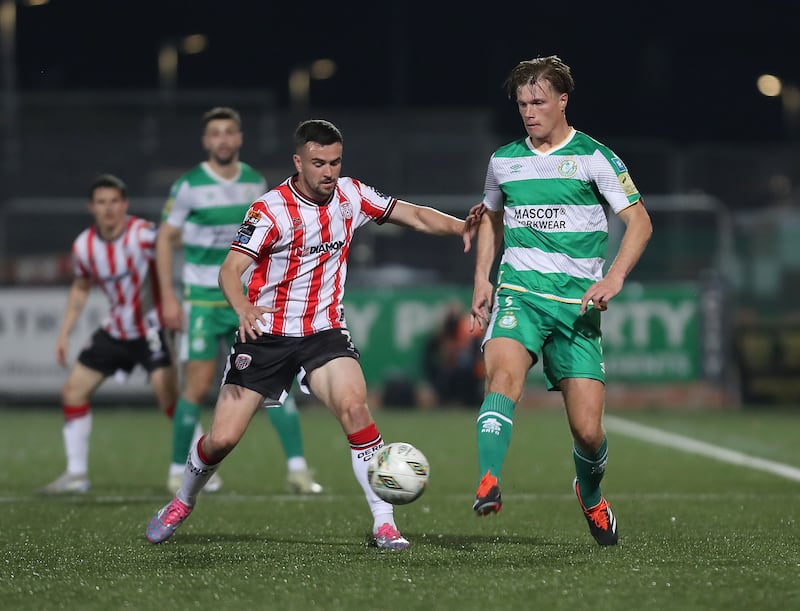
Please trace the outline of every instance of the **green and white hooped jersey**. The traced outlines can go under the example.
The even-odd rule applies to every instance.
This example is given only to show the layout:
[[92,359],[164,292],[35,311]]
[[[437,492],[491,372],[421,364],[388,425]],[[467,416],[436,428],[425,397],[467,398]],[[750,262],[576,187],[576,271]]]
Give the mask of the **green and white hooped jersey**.
[[640,196],[623,162],[607,147],[581,132],[574,130],[561,145],[545,153],[535,151],[528,137],[497,148],[490,160],[485,183],[484,202],[489,210],[504,210],[504,251],[498,272],[497,288],[532,292],[551,299],[578,303],[589,286],[602,278],[608,235],[607,206],[617,213],[638,201]]
[[200,304],[213,305],[228,305],[218,285],[218,273],[250,205],[266,191],[266,182],[262,175],[246,164],[239,161],[239,174],[234,180],[225,180],[214,173],[206,161],[190,170],[174,183],[162,214],[162,221],[182,229],[182,239],[184,251],[184,264],[182,276],[185,300]]

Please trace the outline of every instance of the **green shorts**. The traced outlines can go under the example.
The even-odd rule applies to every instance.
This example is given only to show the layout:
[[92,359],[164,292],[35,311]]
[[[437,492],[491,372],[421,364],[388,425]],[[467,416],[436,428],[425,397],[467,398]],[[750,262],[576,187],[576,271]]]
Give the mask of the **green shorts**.
[[591,378],[605,383],[605,376],[601,340],[600,311],[590,307],[583,316],[579,315],[580,305],[552,300],[530,293],[501,289],[497,294],[497,301],[483,343],[493,338],[502,337],[514,339],[527,348],[536,363],[541,352],[543,368],[549,390],[559,390],[559,382],[565,378]]
[[221,342],[223,342],[226,353],[236,339],[239,324],[238,317],[232,308],[227,304],[217,306],[193,304],[189,302],[184,302],[184,308],[187,325],[186,331],[181,334],[179,353],[181,362],[199,360],[216,360],[220,349]]

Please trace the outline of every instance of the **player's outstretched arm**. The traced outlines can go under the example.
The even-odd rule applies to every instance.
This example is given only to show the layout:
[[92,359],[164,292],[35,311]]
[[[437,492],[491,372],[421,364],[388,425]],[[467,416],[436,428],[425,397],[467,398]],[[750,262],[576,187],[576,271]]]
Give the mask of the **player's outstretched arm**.
[[389,222],[425,233],[436,235],[463,235],[466,253],[471,247],[471,241],[475,234],[483,208],[479,205],[473,206],[465,221],[428,206],[421,206],[402,200],[398,200],[388,220]]

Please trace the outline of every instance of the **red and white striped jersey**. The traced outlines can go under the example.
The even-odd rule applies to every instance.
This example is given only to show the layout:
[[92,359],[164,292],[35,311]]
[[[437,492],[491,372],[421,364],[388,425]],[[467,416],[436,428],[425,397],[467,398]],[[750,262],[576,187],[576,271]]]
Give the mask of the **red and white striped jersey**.
[[249,300],[256,305],[280,308],[276,313],[263,315],[266,323],[259,325],[266,334],[299,337],[334,328],[347,328],[342,304],[349,252],[354,230],[372,220],[381,224],[389,217],[397,201],[352,178],[340,176],[336,189],[326,204],[314,203],[296,189],[292,177],[265,194],[251,205],[230,249],[249,255],[255,260],[243,276]]
[[158,282],[155,264],[155,241],[157,229],[154,223],[138,217],[127,216],[124,232],[112,242],[101,238],[95,226],[87,228],[74,241],[72,250],[74,274],[79,277],[89,278],[100,287],[108,299],[111,307],[108,317],[103,323],[103,327],[112,337],[125,340],[146,337],[148,329],[161,328],[162,322],[158,296]]

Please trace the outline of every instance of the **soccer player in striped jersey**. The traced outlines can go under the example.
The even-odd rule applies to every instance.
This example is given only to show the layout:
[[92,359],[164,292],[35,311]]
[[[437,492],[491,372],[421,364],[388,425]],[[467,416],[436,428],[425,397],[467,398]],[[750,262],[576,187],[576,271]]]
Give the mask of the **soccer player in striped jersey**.
[[[265,403],[278,406],[285,398],[296,376],[303,391],[311,392],[327,406],[338,419],[351,451],[351,465],[371,509],[373,542],[379,548],[397,550],[410,546],[395,525],[393,506],[379,499],[367,482],[367,462],[384,443],[368,407],[366,383],[359,363],[359,354],[349,334],[343,304],[347,266],[354,230],[371,221],[381,224],[388,222],[435,235],[463,235],[466,252],[478,221],[473,213],[464,221],[430,208],[416,205],[383,194],[354,178],[340,177],[343,150],[342,135],[334,125],[321,119],[302,122],[295,131],[294,165],[297,173],[256,200],[250,207],[219,273],[220,285],[239,319],[239,337],[230,355],[209,432],[193,446],[178,495],[152,518],[145,532],[153,544],[166,540],[190,514],[204,485],[243,436],[254,413]],[[241,276],[246,277],[246,294],[241,292]]]
[[[202,143],[208,154],[207,160],[191,169],[175,182],[164,210],[157,243],[157,262],[161,280],[165,320],[168,328],[182,332],[178,356],[183,364],[184,377],[173,425],[173,447],[167,487],[173,495],[179,487],[190,446],[202,433],[200,422],[201,405],[217,372],[217,355],[221,344],[227,353],[238,329],[238,319],[223,296],[217,281],[220,266],[250,203],[266,190],[266,181],[256,170],[238,159],[243,140],[240,115],[234,108],[216,107],[204,113]],[[305,459],[299,413],[291,395],[282,406],[266,412],[278,435],[287,459],[287,483],[290,491],[298,493],[320,493],[324,489],[314,479]],[[175,293],[172,280],[173,248],[182,242],[184,259],[182,277],[184,295],[183,308]],[[216,475],[205,489],[216,492],[222,480]]]
[[[548,389],[562,393],[573,440],[572,452],[577,475],[572,485],[595,540],[601,545],[614,545],[619,540],[616,519],[599,487],[607,462],[607,442],[603,424],[605,381],[600,325],[601,313],[622,288],[625,279],[639,259],[652,233],[650,217],[623,161],[607,147],[569,125],[565,112],[574,83],[570,68],[555,55],[523,61],[513,68],[506,82],[508,97],[514,99],[528,136],[497,148],[489,161],[483,202],[486,208],[478,233],[474,293],[470,314],[486,331],[484,339],[486,393],[477,418],[479,481],[473,509],[479,517],[501,510],[500,473],[511,439],[514,407],[521,397],[528,372],[541,356]],[[608,231],[606,210],[610,208],[626,226],[620,248],[607,272],[603,275]],[[502,245],[503,249],[495,287],[490,280],[491,267]]]
[[177,376],[158,308],[158,283],[154,264],[155,223],[128,214],[127,186],[115,175],[100,175],[90,186],[88,208],[95,222],[77,237],[72,248],[74,276],[55,350],[58,362],[66,368],[69,337],[84,308],[93,285],[99,286],[110,302],[109,316],[80,353],[61,390],[64,420],[63,437],[67,461],[66,473],[40,490],[47,494],[84,493],[89,491],[88,459],[92,417],[90,399],[106,378],[119,371],[130,372],[138,364],[146,369],[160,408],[171,418],[177,398]]

